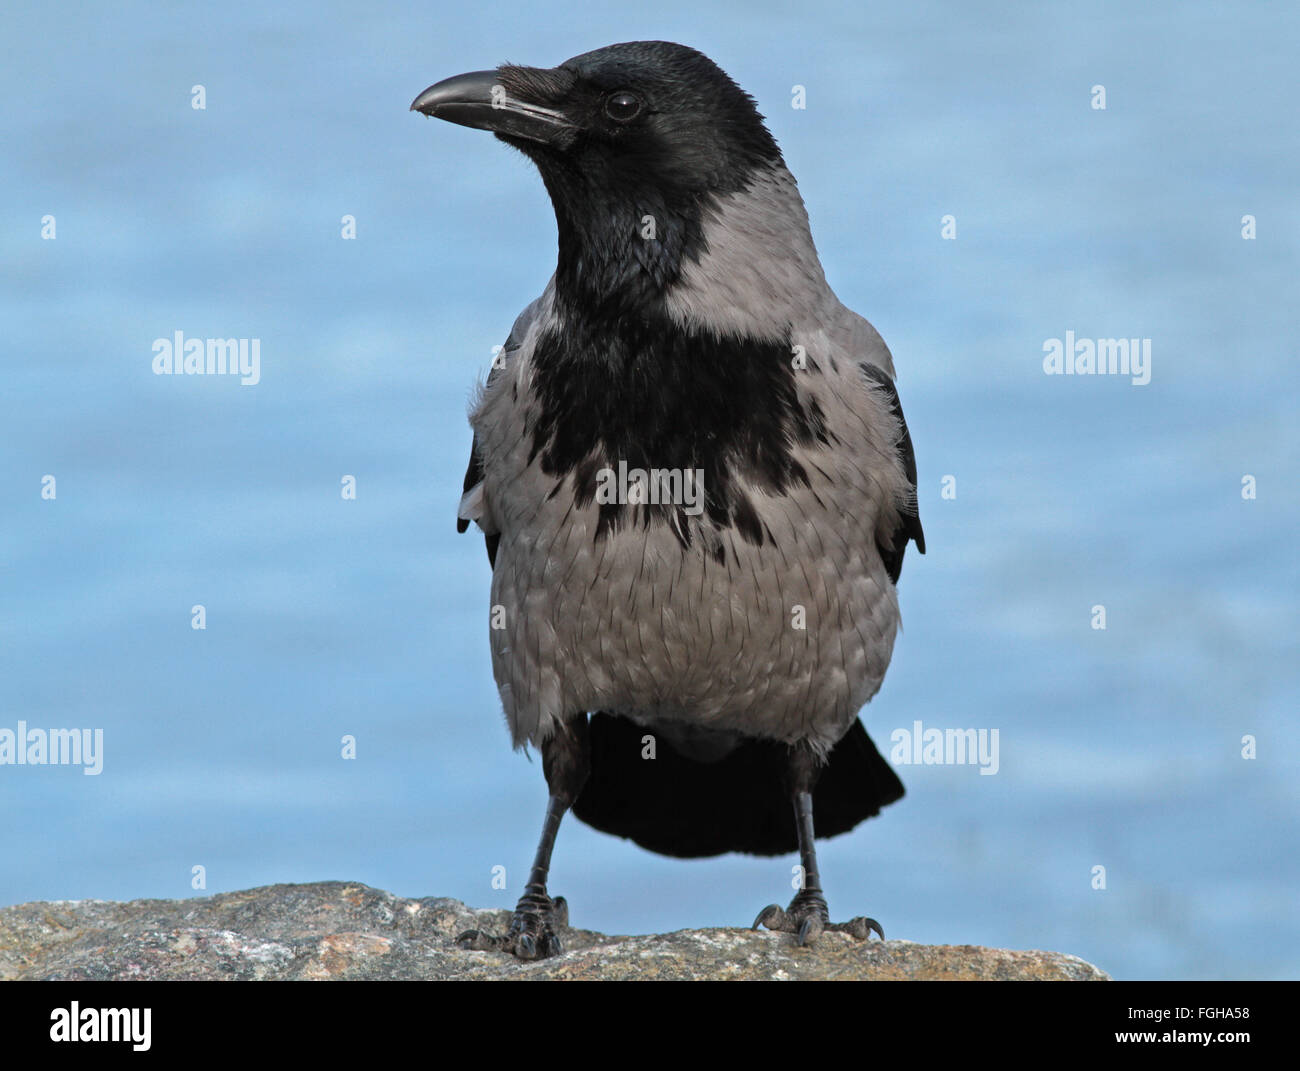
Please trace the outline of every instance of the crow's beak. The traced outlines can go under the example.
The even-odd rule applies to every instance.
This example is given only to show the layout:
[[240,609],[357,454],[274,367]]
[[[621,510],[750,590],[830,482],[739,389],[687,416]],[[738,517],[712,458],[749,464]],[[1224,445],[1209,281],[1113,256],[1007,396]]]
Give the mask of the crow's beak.
[[555,142],[574,129],[574,125],[562,112],[538,103],[508,97],[498,71],[478,71],[454,76],[430,86],[411,103],[411,110],[462,125],[491,131],[504,136],[545,143]]

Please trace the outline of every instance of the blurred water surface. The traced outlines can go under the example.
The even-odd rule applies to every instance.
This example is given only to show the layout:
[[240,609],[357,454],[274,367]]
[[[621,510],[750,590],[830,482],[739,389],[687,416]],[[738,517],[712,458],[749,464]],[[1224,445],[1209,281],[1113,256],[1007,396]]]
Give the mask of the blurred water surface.
[[[480,539],[455,535],[471,385],[554,265],[554,218],[531,165],[487,135],[409,115],[407,103],[433,80],[507,60],[545,65],[617,40],[664,37],[701,47],[756,97],[800,182],[831,285],[890,342],[918,458],[928,556],[909,555],[901,585],[906,629],[866,724],[883,746],[896,726],[998,728],[998,775],[967,766],[905,767],[906,799],[821,851],[833,915],[875,914],[892,937],[1072,951],[1125,978],[1298,976],[1297,488],[1297,11],[1289,6],[996,4],[662,4],[643,11],[530,4],[372,7],[327,1],[273,12],[251,4],[10,5],[5,14],[1,159],[0,726],[102,727],[105,769],[0,766],[0,900],[192,896],[191,867],[206,867],[207,892],[333,878],[498,907],[518,897],[542,818],[541,765],[511,751],[487,661],[488,569]],[[568,822],[552,870],[578,924],[619,933],[746,923],[764,903],[787,898],[792,859],[674,862]],[[261,339],[261,382],[153,375],[151,344],[174,333]],[[1042,345],[1065,335],[1152,339],[1152,381],[1043,375]],[[357,477],[356,501],[340,498],[342,475]],[[344,734],[356,736],[356,761],[339,758]],[[956,216],[957,240],[940,239],[943,215]],[[206,606],[206,630],[190,629],[192,605]],[[1106,631],[1090,628],[1092,606],[1106,606]],[[342,216],[356,217],[357,240],[341,240]],[[40,498],[43,475],[57,477],[57,499]],[[1106,86],[1107,110],[1090,107],[1092,86]],[[491,888],[493,866],[507,866],[508,889]]]

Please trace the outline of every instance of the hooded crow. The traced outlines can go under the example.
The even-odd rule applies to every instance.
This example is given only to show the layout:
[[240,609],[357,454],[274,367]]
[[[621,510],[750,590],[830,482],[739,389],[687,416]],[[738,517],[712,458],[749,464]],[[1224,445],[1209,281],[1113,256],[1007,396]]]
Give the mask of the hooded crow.
[[520,314],[470,413],[474,438],[457,527],[480,526],[492,567],[490,642],[494,674],[515,746],[539,747],[550,795],[535,863],[506,935],[469,931],[458,943],[530,959],[557,954],[568,907],[546,889],[554,839],[566,810],[593,826],[673,857],[800,852],[802,885],[789,906],[769,905],[753,924],[794,933],[802,946],[830,928],[864,938],[881,927],[871,918],[832,925],[818,875],[814,839],[845,832],[903,795],[903,787],[857,718],[886,675],[899,622],[896,586],[909,540],[923,553],[913,450],[895,389],[892,356],[873,326],[841,304],[825,281],[799,190],[752,99],[701,52],[668,42],[632,42],[601,48],[548,69],[511,65],[449,78],[426,89],[410,106],[425,115],[489,131],[534,161],[555,206],[559,263],[543,294]]

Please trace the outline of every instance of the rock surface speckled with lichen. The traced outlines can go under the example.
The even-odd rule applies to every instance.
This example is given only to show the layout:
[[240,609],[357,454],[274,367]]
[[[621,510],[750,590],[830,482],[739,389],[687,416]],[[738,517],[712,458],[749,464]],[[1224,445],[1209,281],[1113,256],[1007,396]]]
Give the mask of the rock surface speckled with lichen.
[[38,902],[0,909],[0,980],[27,979],[385,979],[614,979],[1106,980],[1107,974],[1077,957],[1044,951],[1010,951],[972,946],[932,946],[897,940],[860,942],[844,934],[825,933],[811,949],[796,948],[790,934],[719,928],[640,936],[609,936],[578,929],[563,929],[564,955],[527,964],[498,953],[459,950],[453,938],[469,928],[504,933],[510,911],[472,909],[451,898],[404,899],[357,883],[326,882],[300,885],[278,885],[188,900]]

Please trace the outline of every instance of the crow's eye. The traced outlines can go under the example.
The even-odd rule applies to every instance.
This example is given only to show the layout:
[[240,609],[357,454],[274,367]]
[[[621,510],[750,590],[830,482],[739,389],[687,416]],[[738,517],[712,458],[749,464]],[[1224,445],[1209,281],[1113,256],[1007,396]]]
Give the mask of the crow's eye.
[[610,95],[605,102],[605,111],[608,117],[619,122],[626,122],[634,118],[640,111],[642,106],[639,98],[630,92],[620,91]]

